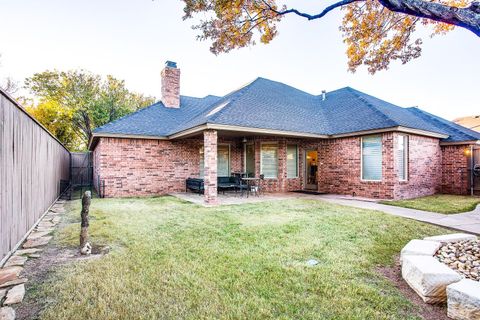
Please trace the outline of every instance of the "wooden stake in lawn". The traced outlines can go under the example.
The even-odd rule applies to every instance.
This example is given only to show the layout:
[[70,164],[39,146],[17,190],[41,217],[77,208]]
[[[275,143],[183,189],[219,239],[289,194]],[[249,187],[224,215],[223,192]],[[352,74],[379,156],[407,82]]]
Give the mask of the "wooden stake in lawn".
[[91,252],[91,246],[88,241],[89,214],[89,209],[91,201],[91,191],[86,191],[83,196],[82,199],[81,221],[80,244],[80,253],[83,255],[89,255]]

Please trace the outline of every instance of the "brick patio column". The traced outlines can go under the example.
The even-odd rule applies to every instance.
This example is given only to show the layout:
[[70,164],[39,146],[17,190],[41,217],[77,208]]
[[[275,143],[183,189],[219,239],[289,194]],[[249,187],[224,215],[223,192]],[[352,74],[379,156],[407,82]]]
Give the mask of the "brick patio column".
[[205,186],[204,195],[205,203],[210,204],[218,204],[217,191],[217,130],[205,130],[204,133],[204,188]]

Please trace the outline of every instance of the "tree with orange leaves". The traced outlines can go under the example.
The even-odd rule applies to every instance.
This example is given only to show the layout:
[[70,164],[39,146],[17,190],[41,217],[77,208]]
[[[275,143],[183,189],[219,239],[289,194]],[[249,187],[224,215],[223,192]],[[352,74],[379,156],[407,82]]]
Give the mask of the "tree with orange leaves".
[[413,36],[417,26],[422,25],[432,28],[432,35],[444,34],[457,26],[472,31],[475,35],[480,36],[480,2],[468,0],[341,0],[325,8],[317,14],[308,14],[297,9],[278,5],[277,0],[182,0],[185,2],[184,19],[189,19],[200,13],[208,13],[207,18],[194,25],[194,29],[200,30],[199,40],[212,40],[211,51],[215,54],[227,52],[233,49],[250,46],[256,43],[255,33],[262,44],[267,44],[278,35],[277,25],[284,16],[291,14],[310,20],[320,19],[333,10],[338,9],[346,11],[340,27],[347,48],[348,69],[354,73],[360,65],[365,65],[372,74],[380,70],[387,69],[391,61],[398,60],[405,63],[421,55],[422,39]]

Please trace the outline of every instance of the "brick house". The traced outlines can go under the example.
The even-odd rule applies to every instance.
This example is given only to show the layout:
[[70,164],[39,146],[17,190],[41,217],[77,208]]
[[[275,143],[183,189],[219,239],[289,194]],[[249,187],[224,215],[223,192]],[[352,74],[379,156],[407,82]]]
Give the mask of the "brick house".
[[479,144],[480,134],[417,108],[402,108],[348,87],[319,95],[312,95],[279,82],[259,78],[247,85],[222,97],[210,96],[195,98],[180,95],[180,69],[172,62],[168,62],[162,72],[162,97],[160,102],[105,125],[95,130],[89,145],[94,155],[94,179],[97,186],[101,179],[105,185],[105,197],[118,197],[155,195],[184,191],[186,178],[203,176],[205,184],[204,198],[207,203],[217,203],[217,176],[228,176],[233,172],[245,172],[256,176],[263,175],[262,188],[270,192],[302,190],[390,199],[409,198],[437,193],[469,194],[470,149]]

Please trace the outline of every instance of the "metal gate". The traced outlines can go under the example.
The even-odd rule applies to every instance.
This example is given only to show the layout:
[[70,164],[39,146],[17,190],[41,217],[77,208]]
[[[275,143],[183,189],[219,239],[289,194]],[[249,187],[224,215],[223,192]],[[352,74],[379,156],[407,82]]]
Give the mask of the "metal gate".
[[472,194],[479,195],[480,195],[480,146],[474,146],[472,152],[472,175]]
[[91,152],[81,152],[73,153],[72,151],[70,161],[70,190],[69,199],[76,198],[78,194],[79,198],[84,190],[92,190],[93,182],[93,161]]

